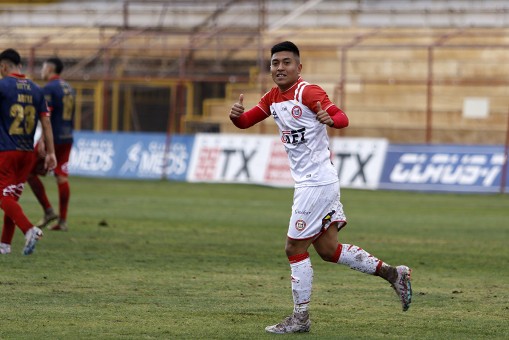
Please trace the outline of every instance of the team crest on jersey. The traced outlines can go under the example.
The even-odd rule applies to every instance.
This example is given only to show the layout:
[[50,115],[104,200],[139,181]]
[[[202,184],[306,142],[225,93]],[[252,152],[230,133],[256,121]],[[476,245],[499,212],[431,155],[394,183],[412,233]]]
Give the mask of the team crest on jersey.
[[296,105],[296,106],[293,107],[291,111],[292,116],[296,119],[299,119],[302,115],[303,112],[301,107],[300,107]]
[[296,230],[300,231],[299,232],[303,231],[306,227],[306,222],[304,220],[300,219],[296,221],[295,226]]

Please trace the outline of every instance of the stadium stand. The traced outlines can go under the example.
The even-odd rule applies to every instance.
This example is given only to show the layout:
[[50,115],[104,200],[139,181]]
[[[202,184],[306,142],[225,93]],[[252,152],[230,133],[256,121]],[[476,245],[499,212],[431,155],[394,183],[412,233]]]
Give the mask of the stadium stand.
[[[16,47],[25,58],[27,73],[37,80],[42,59],[55,54],[66,61],[65,77],[72,81],[78,91],[78,129],[125,131],[166,131],[174,133],[215,132],[239,132],[228,122],[227,111],[243,92],[246,106],[255,105],[260,96],[272,86],[268,73],[268,51],[275,42],[291,39],[300,46],[304,66],[303,75],[306,80],[320,84],[349,115],[352,126],[340,133],[350,136],[386,137],[393,142],[420,143],[502,144],[506,141],[509,103],[509,3],[502,1],[401,1],[397,0],[363,1],[302,0],[298,1],[250,1],[234,0],[212,1],[125,1],[36,1],[0,2],[0,41],[4,47]],[[487,111],[473,117],[464,115],[472,98],[487,102]],[[276,133],[275,126],[269,121],[244,133]]]

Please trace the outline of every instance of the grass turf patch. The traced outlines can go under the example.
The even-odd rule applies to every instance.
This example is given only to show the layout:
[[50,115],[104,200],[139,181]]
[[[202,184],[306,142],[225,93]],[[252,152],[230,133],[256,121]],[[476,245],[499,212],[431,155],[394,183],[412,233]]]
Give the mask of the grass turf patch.
[[[263,332],[265,326],[279,321],[292,310],[288,263],[284,253],[284,246],[293,190],[254,186],[71,178],[71,205],[69,209],[69,232],[46,232],[32,256],[21,256],[23,241],[20,231],[16,231],[12,255],[0,256],[2,301],[0,339],[168,339],[172,338],[207,339],[245,339],[272,338]],[[410,310],[404,314],[392,289],[383,280],[321,261],[314,251],[310,250],[315,276],[311,306],[312,330],[305,338],[387,338],[428,339],[509,338],[509,274],[506,267],[509,262],[508,239],[509,197],[498,195],[463,195],[351,190],[341,190],[349,225],[340,233],[341,242],[357,244],[381,259],[395,265],[403,263],[413,267],[414,298]],[[20,201],[33,222],[41,217],[42,211],[28,187]],[[50,199],[56,203],[56,186],[53,178],[44,178]]]

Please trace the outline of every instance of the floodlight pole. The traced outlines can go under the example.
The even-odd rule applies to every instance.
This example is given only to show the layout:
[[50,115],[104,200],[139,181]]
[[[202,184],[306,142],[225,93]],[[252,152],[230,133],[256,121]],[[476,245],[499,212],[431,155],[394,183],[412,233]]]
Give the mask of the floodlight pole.
[[432,138],[432,119],[433,111],[432,107],[433,87],[433,48],[431,45],[428,49],[428,68],[427,91],[426,114],[426,126],[425,143],[430,145]]
[[505,193],[506,183],[506,179],[508,175],[507,172],[508,172],[509,152],[509,111],[508,109],[507,118],[506,137],[504,151],[504,162],[502,167],[500,187],[500,191],[502,194]]

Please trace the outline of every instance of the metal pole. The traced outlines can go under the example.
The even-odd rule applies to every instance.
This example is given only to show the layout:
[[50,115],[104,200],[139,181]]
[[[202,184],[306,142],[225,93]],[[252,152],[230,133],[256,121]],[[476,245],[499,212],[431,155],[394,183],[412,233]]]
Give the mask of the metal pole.
[[30,51],[28,59],[28,67],[27,72],[30,77],[34,77],[34,73],[35,55],[35,48],[33,45],[30,49]]
[[426,135],[425,140],[426,144],[430,144],[432,139],[432,102],[433,80],[433,47],[429,46],[428,49],[428,70],[427,89],[427,93],[426,116]]
[[[348,114],[346,110],[346,94],[345,87],[346,79],[347,53],[348,49],[347,47],[343,47],[342,49],[341,47],[341,67],[340,71],[341,73],[340,77],[339,90],[339,96],[340,94],[339,103],[340,109],[347,113],[348,116]],[[337,132],[339,136],[343,136],[344,134],[344,129],[339,129],[341,130],[337,130]]]
[[125,29],[129,28],[129,1],[125,1],[123,5],[123,28]]
[[[266,79],[266,74],[268,71],[265,66],[264,49],[264,38],[266,27],[266,5],[265,0],[259,0],[258,25],[258,56],[257,60],[258,66],[258,80],[260,83],[260,89],[261,87],[260,96],[262,96],[267,91],[266,86],[267,88]],[[259,125],[259,132],[263,135],[266,131],[265,122],[261,122]]]
[[509,109],[508,112],[507,119],[506,138],[504,150],[504,162],[502,167],[500,193],[505,193],[506,183],[506,179],[508,170],[509,154]]

